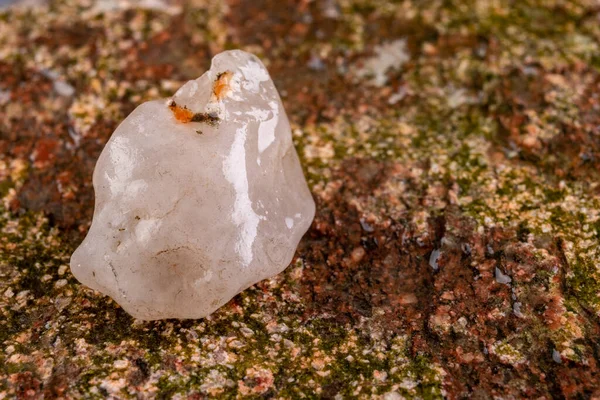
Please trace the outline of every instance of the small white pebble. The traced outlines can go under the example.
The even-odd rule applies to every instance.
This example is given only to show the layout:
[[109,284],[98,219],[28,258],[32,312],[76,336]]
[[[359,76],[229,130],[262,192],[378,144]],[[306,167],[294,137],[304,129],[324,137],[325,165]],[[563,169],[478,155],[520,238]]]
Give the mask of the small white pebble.
[[117,360],[113,363],[113,367],[117,369],[125,369],[128,367],[129,363],[129,361],[125,359],[121,360]]
[[2,105],[6,104],[10,101],[11,97],[11,92],[8,90],[0,90],[0,105]]
[[244,347],[245,345],[244,343],[239,340],[234,340],[228,344],[228,347],[235,349],[239,349]]
[[524,318],[524,316],[521,310],[522,303],[520,302],[515,302],[513,305],[513,311],[514,315],[520,318]]
[[55,283],[55,287],[57,288],[61,288],[65,286],[68,283],[66,279],[60,279]]
[[60,266],[58,270],[58,275],[62,276],[67,271],[68,267],[68,266],[63,264],[63,265]]
[[23,299],[27,298],[27,297],[30,292],[29,290],[25,290],[18,293],[16,298],[19,300],[23,300]]
[[312,369],[313,368],[318,371],[322,370],[325,368],[325,364],[324,360],[320,359],[316,359],[311,362]]
[[562,360],[560,352],[559,352],[555,349],[553,349],[552,357],[555,362],[560,364],[561,362],[562,364]]
[[510,284],[512,281],[511,277],[509,275],[505,274],[497,267],[495,269],[495,277],[497,282],[501,284]]
[[383,400],[401,400],[405,398],[397,392],[395,391],[390,391],[392,392],[388,392],[383,395]]
[[361,246],[357,246],[351,253],[351,258],[354,263],[358,263],[362,260],[365,255],[365,249]]
[[373,373],[374,378],[379,381],[383,382],[387,380],[388,374],[386,373],[388,372],[375,370]]
[[439,269],[438,260],[441,254],[441,250],[437,249],[435,250],[433,250],[430,256],[429,263],[429,265],[434,269],[432,270],[437,271]]
[[65,82],[61,81],[55,81],[53,85],[54,90],[60,95],[65,97],[69,97],[73,96],[75,92],[75,88],[69,84]]
[[280,342],[282,340],[282,336],[278,334],[274,334],[270,336],[270,340],[276,342]]
[[246,327],[242,327],[241,329],[240,327],[240,331],[244,337],[250,337],[254,335],[254,333],[251,329]]

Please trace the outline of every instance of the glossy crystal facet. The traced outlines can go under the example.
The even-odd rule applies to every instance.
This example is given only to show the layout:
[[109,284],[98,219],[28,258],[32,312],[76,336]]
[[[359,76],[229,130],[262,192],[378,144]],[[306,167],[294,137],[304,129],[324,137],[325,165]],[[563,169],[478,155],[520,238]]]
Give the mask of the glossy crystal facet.
[[183,85],[171,99],[144,103],[134,110],[114,132],[98,160],[93,177],[96,199],[93,223],[86,238],[71,258],[71,269],[80,282],[113,298],[134,317],[146,320],[169,318],[200,318],[210,314],[248,286],[279,273],[290,263],[299,242],[314,218],[315,205],[308,188],[293,144],[289,123],[276,89],[264,65],[254,55],[238,50],[220,53],[213,60],[210,70],[200,77]]

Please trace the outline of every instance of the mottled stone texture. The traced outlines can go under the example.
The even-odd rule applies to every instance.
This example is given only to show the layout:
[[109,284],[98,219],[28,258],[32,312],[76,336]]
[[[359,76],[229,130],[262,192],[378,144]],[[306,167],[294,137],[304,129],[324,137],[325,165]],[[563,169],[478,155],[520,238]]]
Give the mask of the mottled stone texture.
[[[384,398],[600,398],[600,281],[598,265],[600,258],[600,26],[597,0],[495,0],[404,1],[330,0],[307,2],[280,0],[192,1],[152,10],[122,9],[123,3],[55,1],[50,8],[5,12],[0,20],[0,322],[0,392],[7,397],[138,398]],[[112,300],[80,284],[68,270],[69,256],[88,231],[93,211],[92,170],[104,146],[119,123],[143,102],[171,96],[180,86],[208,70],[212,56],[232,47],[250,51],[262,59],[278,89],[290,121],[295,146],[317,206],[315,220],[299,245],[290,268],[245,290],[208,317],[200,320],[137,322]]]
[[141,104],[117,128],[100,156],[94,171],[96,200],[93,223],[86,238],[70,259],[72,272],[81,282],[110,296],[134,317],[146,320],[170,318],[199,318],[207,316],[245,288],[282,271],[291,261],[299,241],[314,219],[315,205],[307,186],[293,143],[289,123],[278,94],[268,72],[259,59],[248,53],[238,50],[224,52],[214,57],[210,70],[199,78],[184,85],[169,102],[157,100]]

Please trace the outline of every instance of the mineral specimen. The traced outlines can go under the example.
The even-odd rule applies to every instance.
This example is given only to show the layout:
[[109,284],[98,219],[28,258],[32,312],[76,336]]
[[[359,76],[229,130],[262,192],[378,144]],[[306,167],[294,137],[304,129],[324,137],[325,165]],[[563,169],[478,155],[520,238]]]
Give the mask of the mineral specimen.
[[70,259],[72,272],[81,283],[112,297],[134,317],[146,320],[169,318],[199,318],[209,315],[241,291],[259,281],[281,272],[291,261],[297,245],[314,218],[315,205],[308,188],[292,141],[290,125],[276,89],[264,65],[254,55],[237,50],[224,52],[214,57],[210,70],[197,79],[186,83],[167,101],[150,101],[139,106],[116,129],[99,158],[93,175],[96,203],[92,225],[86,238]]

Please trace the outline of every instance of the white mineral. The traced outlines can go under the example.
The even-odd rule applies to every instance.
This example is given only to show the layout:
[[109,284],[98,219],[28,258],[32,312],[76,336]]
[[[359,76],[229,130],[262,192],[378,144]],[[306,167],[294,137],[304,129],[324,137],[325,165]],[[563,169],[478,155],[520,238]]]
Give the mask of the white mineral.
[[287,267],[301,238],[314,219],[315,205],[308,188],[293,144],[289,122],[276,89],[266,69],[257,57],[242,51],[227,51],[214,57],[210,70],[199,78],[188,82],[168,101],[150,101],[139,106],[116,129],[99,158],[93,176],[96,200],[93,222],[86,238],[70,259],[72,272],[81,283],[112,297],[134,317],[146,320],[169,318],[200,318],[209,315],[241,291],[259,281],[277,274]]

